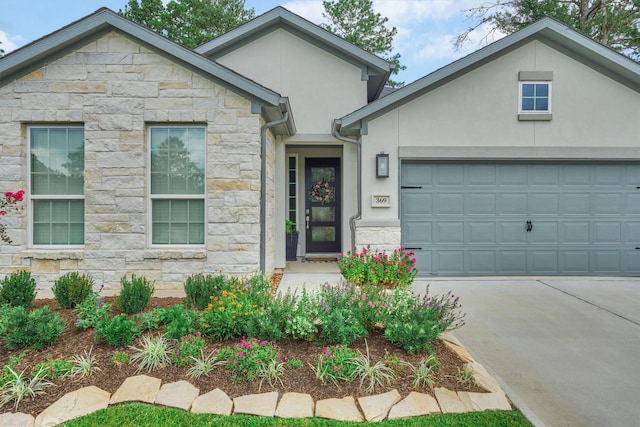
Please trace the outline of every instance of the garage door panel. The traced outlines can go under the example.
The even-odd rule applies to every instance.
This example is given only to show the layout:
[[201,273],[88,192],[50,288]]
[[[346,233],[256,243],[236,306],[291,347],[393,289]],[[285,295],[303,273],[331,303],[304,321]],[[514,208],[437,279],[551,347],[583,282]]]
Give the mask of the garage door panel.
[[533,227],[532,231],[528,233],[528,239],[529,243],[536,244],[555,244],[559,243],[559,223],[554,221],[537,221],[533,223]]
[[623,213],[624,207],[624,198],[622,194],[612,193],[604,193],[600,194],[596,194],[593,196],[594,202],[594,206],[593,213],[596,215],[601,215],[618,214]]
[[528,212],[532,215],[559,215],[559,194],[539,193],[533,193],[529,195],[528,204]]
[[527,215],[527,198],[526,194],[520,193],[509,193],[505,194],[497,194],[497,215]]
[[494,250],[470,250],[466,252],[466,270],[472,274],[496,274],[496,255]]
[[466,169],[466,184],[476,186],[495,186],[496,182],[496,167],[493,165],[475,165],[475,167],[471,167]]
[[439,251],[434,251],[436,259],[437,269],[438,273],[453,274],[465,274],[464,263],[464,250],[437,250]]
[[496,211],[496,194],[477,193],[475,194],[465,194],[466,214],[469,215],[495,215]]
[[640,189],[637,194],[629,194],[626,199],[626,213],[632,215],[640,215]]
[[590,194],[578,193],[566,193],[562,195],[560,202],[560,215],[590,215],[591,199]]
[[594,184],[597,186],[617,186],[624,185],[626,172],[624,167],[620,167],[615,165],[598,165],[594,167]]
[[594,272],[601,274],[607,274],[621,271],[621,251],[617,250],[603,250],[597,249],[592,251],[591,259]]
[[436,185],[447,186],[460,186],[464,185],[464,165],[440,165],[434,177],[434,182]]
[[635,246],[640,246],[640,221],[635,222],[629,222],[625,223],[624,231],[623,235],[625,243],[635,244]]
[[574,221],[562,223],[562,229],[561,238],[563,243],[570,244],[588,244],[591,242],[591,238],[590,229],[591,229],[590,222],[586,221]]
[[526,224],[522,221],[513,221],[509,222],[499,222],[498,227],[499,232],[498,235],[498,243],[507,244],[525,244],[527,240],[526,229]]
[[432,201],[433,197],[431,194],[423,193],[413,192],[403,194],[402,201],[402,208],[404,215],[410,216],[414,215],[425,216],[431,215],[433,205]]
[[585,165],[569,165],[571,166],[564,166],[561,181],[562,185],[569,186],[589,186],[591,183],[591,166]]
[[563,273],[570,274],[585,274],[589,272],[589,251],[585,249],[586,250],[566,250],[561,252],[561,269]]
[[460,193],[446,193],[444,194],[437,194],[434,196],[435,204],[434,209],[436,214],[445,215],[464,215],[464,194]]
[[[550,163],[446,163],[414,161],[402,166],[402,184],[422,187],[418,189],[402,189],[400,207],[403,246],[416,248],[419,274],[513,274],[640,275],[640,241],[640,188],[640,164]],[[533,227],[527,232],[527,222]]]
[[501,272],[508,274],[526,274],[528,270],[527,265],[527,254],[525,250],[517,250],[514,249],[510,250],[498,250],[499,267]]
[[631,274],[640,275],[640,250],[631,249],[624,251],[623,256],[623,268],[626,272]]
[[533,186],[549,186],[556,187],[559,182],[559,166],[555,165],[532,165],[530,168],[529,184]]
[[432,165],[421,163],[412,163],[408,162],[403,164],[402,168],[402,185],[411,186],[432,185],[432,173],[434,166]]
[[617,221],[613,221],[601,222],[593,222],[594,232],[594,243],[617,243],[621,241],[621,223]]
[[432,233],[433,225],[431,222],[413,221],[408,221],[405,225],[406,235],[405,246],[410,246],[419,245],[423,243],[430,244],[433,242]]
[[535,274],[551,274],[559,271],[558,258],[558,251],[549,249],[536,249],[529,251],[529,264],[531,272]]
[[496,232],[496,226],[495,222],[467,222],[466,232],[467,236],[466,242],[470,244],[489,244],[494,245],[497,243]]
[[442,221],[434,224],[435,229],[434,242],[436,244],[464,244],[464,222],[460,221],[456,221],[446,222]]

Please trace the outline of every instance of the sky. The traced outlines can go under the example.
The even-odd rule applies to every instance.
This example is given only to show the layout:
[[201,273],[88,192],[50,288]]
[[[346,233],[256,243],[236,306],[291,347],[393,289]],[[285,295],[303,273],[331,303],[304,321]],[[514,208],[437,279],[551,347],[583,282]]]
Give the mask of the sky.
[[[392,80],[410,83],[468,54],[502,35],[491,33],[488,27],[481,27],[461,50],[456,51],[453,46],[453,38],[475,23],[466,17],[464,10],[483,4],[487,0],[373,0],[374,11],[389,19],[388,27],[396,27],[398,32],[394,40],[394,53],[401,53],[400,62],[408,67]],[[102,7],[108,7],[116,12],[125,7],[127,0],[0,0],[0,46],[6,54],[56,30],[97,10]],[[245,7],[254,9],[257,16],[279,5],[284,7],[316,24],[324,22],[322,0],[245,0]]]

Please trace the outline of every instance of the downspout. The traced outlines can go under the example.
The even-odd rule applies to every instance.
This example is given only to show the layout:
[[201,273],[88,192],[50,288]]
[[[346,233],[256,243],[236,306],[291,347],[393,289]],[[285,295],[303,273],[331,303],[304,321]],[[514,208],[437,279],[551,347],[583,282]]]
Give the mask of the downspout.
[[268,129],[286,123],[289,119],[289,112],[285,111],[282,118],[271,122],[265,123],[261,128],[261,189],[260,212],[260,225],[261,229],[260,248],[260,270],[262,273],[266,273],[265,269],[266,263],[266,198],[267,172],[266,168],[267,162],[267,142],[266,138]]
[[349,218],[349,225],[351,233],[351,244],[355,249],[355,238],[356,236],[355,221],[361,217],[362,209],[362,203],[361,194],[362,190],[361,177],[361,142],[360,140],[348,138],[340,134],[341,125],[340,120],[334,120],[334,124],[332,127],[332,136],[337,139],[344,142],[355,144],[357,148],[357,209],[356,213]]

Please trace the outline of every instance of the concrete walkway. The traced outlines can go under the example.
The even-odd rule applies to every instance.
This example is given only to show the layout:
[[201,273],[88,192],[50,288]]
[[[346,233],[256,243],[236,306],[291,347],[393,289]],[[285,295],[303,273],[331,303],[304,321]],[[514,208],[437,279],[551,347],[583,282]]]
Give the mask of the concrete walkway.
[[454,333],[478,361],[487,367],[511,399],[534,424],[552,426],[640,426],[640,376],[637,369],[640,364],[640,278],[550,278],[481,278],[416,280],[413,290],[424,292],[428,283],[431,294],[441,294],[450,291],[460,298],[463,311],[467,313],[465,326]]

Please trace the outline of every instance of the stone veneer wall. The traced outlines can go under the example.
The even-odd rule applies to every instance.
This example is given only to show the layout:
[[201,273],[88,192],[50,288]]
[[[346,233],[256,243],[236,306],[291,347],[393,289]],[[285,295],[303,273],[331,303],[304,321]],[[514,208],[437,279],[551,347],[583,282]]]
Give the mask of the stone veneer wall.
[[[72,271],[89,272],[98,284],[117,289],[124,273],[142,274],[155,281],[157,288],[177,288],[192,273],[222,271],[229,274],[247,274],[259,269],[260,237],[260,127],[263,123],[259,115],[252,114],[248,100],[115,32],[112,32],[0,88],[0,190],[13,191],[28,186],[27,135],[29,124],[66,125],[83,125],[85,130],[85,249],[34,249],[27,246],[27,203],[22,214],[8,219],[9,234],[15,242],[11,245],[0,245],[0,277],[19,269],[28,269],[35,275],[39,288],[49,288],[60,275]],[[207,130],[206,199],[207,236],[205,248],[151,248],[148,244],[149,222],[148,218],[147,131],[148,124],[186,125],[203,123]],[[269,198],[273,200],[273,173],[270,173]],[[269,162],[273,161],[273,142],[270,137]],[[269,212],[273,211],[273,202],[269,202]]]
[[385,251],[389,253],[400,247],[401,239],[401,228],[398,221],[356,221],[356,247],[360,250],[370,244],[372,250],[379,251]]

